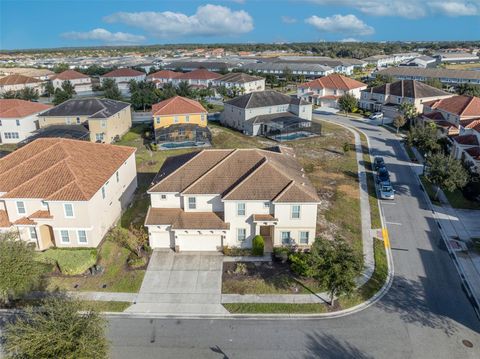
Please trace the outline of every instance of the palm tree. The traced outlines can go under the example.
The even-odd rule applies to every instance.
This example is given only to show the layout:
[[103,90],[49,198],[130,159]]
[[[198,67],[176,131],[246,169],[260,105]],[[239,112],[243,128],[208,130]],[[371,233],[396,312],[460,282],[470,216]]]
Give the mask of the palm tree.
[[178,84],[177,89],[177,94],[180,96],[187,97],[191,97],[192,93],[191,86],[189,85],[187,81],[182,81]]

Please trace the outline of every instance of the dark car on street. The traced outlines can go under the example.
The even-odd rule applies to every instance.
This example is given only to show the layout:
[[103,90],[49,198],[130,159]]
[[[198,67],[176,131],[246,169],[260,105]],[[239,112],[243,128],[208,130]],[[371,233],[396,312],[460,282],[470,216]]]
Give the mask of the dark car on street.
[[381,167],[377,172],[377,181],[378,183],[381,182],[389,181],[389,177],[390,178],[388,170],[384,167]]
[[385,167],[385,163],[383,157],[380,157],[378,156],[374,158],[374,170],[378,171],[377,170],[382,167]]

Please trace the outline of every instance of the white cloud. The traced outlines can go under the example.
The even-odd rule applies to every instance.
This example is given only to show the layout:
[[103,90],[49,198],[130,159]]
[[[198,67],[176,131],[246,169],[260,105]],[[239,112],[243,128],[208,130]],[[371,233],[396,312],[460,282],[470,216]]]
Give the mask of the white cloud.
[[155,36],[163,38],[170,37],[195,36],[228,36],[246,33],[252,31],[254,27],[252,18],[245,10],[233,11],[227,7],[208,4],[203,6],[198,7],[196,13],[190,16],[182,13],[177,13],[169,11],[161,12],[119,12],[105,17],[104,20],[109,23],[122,23],[131,26],[140,28]]
[[359,40],[354,38],[346,38],[339,41],[340,42],[348,43],[351,42],[359,42]]
[[289,16],[281,16],[281,19],[283,23],[288,24],[292,24],[297,22],[297,19]]
[[352,8],[369,15],[374,16],[397,16],[414,19],[424,17],[439,12],[453,16],[474,15],[479,14],[480,4],[480,0],[455,0],[451,1],[445,0],[432,0],[428,1],[422,0],[365,0],[361,1],[355,0],[308,0],[319,5],[323,5]]
[[322,18],[314,15],[306,19],[305,22],[313,26],[318,30],[324,32],[338,33],[358,35],[370,35],[374,33],[374,28],[368,25],[354,15],[353,14],[345,15],[337,15],[339,14],[328,17]]
[[117,32],[113,33],[109,31],[102,28],[97,28],[87,32],[75,32],[75,31],[64,33],[63,32],[62,37],[69,39],[76,40],[96,40],[101,41],[105,43],[112,44],[130,44],[139,43],[145,41],[145,36],[141,35],[136,35],[128,33],[121,32]]

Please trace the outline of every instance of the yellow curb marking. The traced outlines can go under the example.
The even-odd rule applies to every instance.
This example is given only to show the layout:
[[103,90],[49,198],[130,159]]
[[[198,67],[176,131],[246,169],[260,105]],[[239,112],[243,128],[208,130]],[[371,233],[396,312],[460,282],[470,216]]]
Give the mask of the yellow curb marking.
[[382,228],[382,233],[385,247],[388,248],[390,247],[390,243],[389,239],[388,232],[387,228]]

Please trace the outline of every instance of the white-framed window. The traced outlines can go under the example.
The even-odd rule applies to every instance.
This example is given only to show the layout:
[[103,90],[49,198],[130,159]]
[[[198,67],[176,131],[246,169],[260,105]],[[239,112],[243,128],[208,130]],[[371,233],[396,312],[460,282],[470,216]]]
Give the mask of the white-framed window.
[[102,187],[101,190],[102,194],[102,198],[105,199],[106,195],[105,187]]
[[263,204],[264,208],[269,208],[270,206],[270,202],[264,202]]
[[237,215],[240,216],[245,216],[245,203],[237,203]]
[[206,117],[205,113],[204,115],[203,113],[201,116],[201,121],[205,121]]
[[237,241],[242,242],[244,242],[246,239],[246,229],[244,228],[237,228]]
[[156,123],[159,124],[160,124],[160,117],[157,117],[156,119]]
[[305,245],[309,244],[309,232],[307,231],[301,231],[300,234],[299,239],[299,243],[301,244],[305,244]]
[[48,203],[47,202],[42,200],[41,202],[42,206],[44,209],[48,209]]
[[117,170],[116,175],[116,181],[118,184],[119,180],[119,173]]
[[87,239],[86,232],[85,230],[78,230],[77,233],[78,239],[78,243],[86,244],[87,243]]
[[291,208],[291,218],[294,219],[300,219],[300,205],[292,205]]
[[168,197],[164,194],[162,194],[161,197],[162,200],[166,200],[167,198]]
[[66,124],[69,125],[71,124],[71,118],[67,117],[66,120]]
[[61,239],[61,243],[70,243],[69,233],[68,230],[61,230],[60,233]]
[[5,139],[19,139],[19,133],[17,132],[5,132],[4,135]]
[[291,240],[291,238],[290,231],[283,231],[282,230],[281,235],[282,244],[289,244]]
[[64,206],[64,213],[66,218],[72,218],[74,217],[74,213],[73,206],[71,203],[65,203]]
[[35,227],[29,227],[29,235],[31,240],[35,240],[37,239],[37,235]]
[[185,121],[188,123],[190,120],[190,116],[188,115],[185,116]]
[[174,116],[174,122],[177,123],[179,122],[179,117],[178,116]]
[[16,202],[17,212],[19,214],[25,214],[26,212],[25,203],[22,201],[18,201]]
[[98,133],[94,136],[96,136],[96,141],[103,141],[104,137],[104,134],[102,133]]
[[106,128],[107,126],[107,120],[101,120],[101,126],[102,128]]
[[81,123],[81,121],[80,117],[77,117],[76,119],[76,123],[79,124]]
[[191,209],[196,209],[196,198],[194,197],[189,197],[188,200],[188,208]]
[[20,120],[18,119],[16,119],[16,126],[20,126]]

